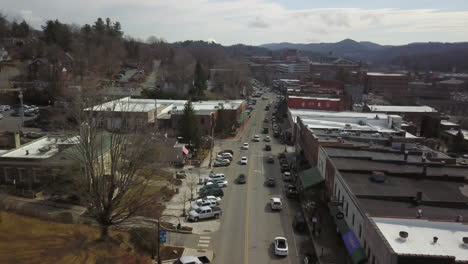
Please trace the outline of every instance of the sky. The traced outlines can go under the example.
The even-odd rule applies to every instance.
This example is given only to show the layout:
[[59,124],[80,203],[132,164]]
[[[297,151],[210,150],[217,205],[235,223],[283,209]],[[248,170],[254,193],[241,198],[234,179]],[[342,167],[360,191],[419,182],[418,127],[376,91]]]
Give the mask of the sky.
[[155,36],[170,42],[189,40],[211,40],[224,45],[229,45],[241,43],[251,45],[279,42],[306,43],[335,42],[348,38],[360,41],[370,41],[387,45],[400,45],[415,42],[461,42],[468,41],[468,0],[394,0],[390,1],[374,0],[78,0],[1,0],[0,12],[11,19],[24,19],[38,30],[47,20],[56,19],[62,22],[81,25],[94,22],[98,17],[109,17],[113,21],[119,21],[126,35],[145,40],[150,36]]

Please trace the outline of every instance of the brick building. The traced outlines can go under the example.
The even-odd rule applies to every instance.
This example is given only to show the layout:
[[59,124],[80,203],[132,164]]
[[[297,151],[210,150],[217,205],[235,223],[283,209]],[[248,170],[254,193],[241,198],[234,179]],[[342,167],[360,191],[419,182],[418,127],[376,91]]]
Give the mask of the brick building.
[[386,73],[368,72],[365,78],[365,82],[364,86],[367,93],[371,92],[381,94],[388,99],[393,103],[399,103],[403,101],[408,92],[408,87],[409,77],[407,74],[393,73]]
[[288,107],[295,109],[307,109],[318,110],[335,111],[339,112],[340,111],[344,111],[345,107],[344,100],[340,98],[333,98],[311,97],[288,96]]

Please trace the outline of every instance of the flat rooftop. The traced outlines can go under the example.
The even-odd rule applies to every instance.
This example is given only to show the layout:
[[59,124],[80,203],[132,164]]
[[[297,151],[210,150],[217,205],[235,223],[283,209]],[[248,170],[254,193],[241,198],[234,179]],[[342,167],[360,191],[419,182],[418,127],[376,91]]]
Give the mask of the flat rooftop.
[[[338,170],[371,171],[382,171],[392,173],[402,173],[418,175],[422,173],[423,166],[422,163],[418,164],[392,161],[378,161],[374,160],[344,157],[334,157],[332,160]],[[463,177],[468,180],[468,167],[464,166],[441,166],[439,163],[432,166],[430,162],[426,162],[427,166],[427,176],[444,177],[444,175]]]
[[[398,254],[405,254],[435,256],[454,256],[457,261],[468,261],[468,246],[464,244],[462,239],[468,235],[468,225],[454,222],[439,222],[417,219],[406,219],[384,218],[373,217],[371,218],[392,248]],[[408,238],[404,241],[399,236],[399,231],[404,231],[408,232]],[[437,237],[438,241],[434,244],[433,237]]]
[[390,112],[401,113],[399,112],[406,113],[412,113],[433,112],[437,112],[437,110],[429,106],[404,106],[384,105],[368,105],[369,108],[371,112],[386,112],[386,113]]
[[[173,110],[183,110],[187,100],[179,100],[157,99],[138,99],[127,97],[107,102],[100,105],[94,106],[92,109],[95,111],[104,111],[127,112],[148,112],[156,109],[161,107],[165,107],[168,111]],[[214,111],[218,110],[221,106],[225,109],[238,109],[244,101],[242,100],[211,100],[209,101],[193,101],[192,104],[195,111],[204,110],[210,110]],[[91,108],[86,109],[91,111]]]
[[312,130],[317,129],[339,129],[349,131],[362,131],[369,132],[392,133],[400,133],[401,117],[397,115],[390,115],[377,113],[343,112],[324,111],[300,109],[291,109],[290,107],[289,112],[293,122],[296,123],[299,116],[305,126]]
[[65,145],[69,145],[73,143],[73,141],[62,137],[45,136],[45,137],[40,138],[21,146],[18,148],[11,150],[0,155],[0,159],[3,158],[16,158],[39,159],[44,159],[49,158],[60,152],[58,146],[61,144]]
[[370,76],[374,76],[391,77],[404,77],[408,76],[406,74],[398,73],[390,73],[374,72],[367,72],[367,75]]

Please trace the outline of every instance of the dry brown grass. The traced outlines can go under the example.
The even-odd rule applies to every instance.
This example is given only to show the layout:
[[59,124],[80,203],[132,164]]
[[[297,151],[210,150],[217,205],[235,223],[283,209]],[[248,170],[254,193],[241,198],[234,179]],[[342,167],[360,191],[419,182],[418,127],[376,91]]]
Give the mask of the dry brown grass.
[[17,264],[30,264],[39,263],[43,264],[54,263],[98,264],[117,263],[123,263],[128,264],[135,263],[150,263],[149,258],[133,252],[128,243],[128,233],[111,231],[111,236],[122,242],[120,243],[113,242],[101,243],[94,242],[98,237],[99,233],[98,229],[87,225],[69,224],[64,224],[44,221],[33,218],[21,216],[1,211],[0,214],[0,263]]

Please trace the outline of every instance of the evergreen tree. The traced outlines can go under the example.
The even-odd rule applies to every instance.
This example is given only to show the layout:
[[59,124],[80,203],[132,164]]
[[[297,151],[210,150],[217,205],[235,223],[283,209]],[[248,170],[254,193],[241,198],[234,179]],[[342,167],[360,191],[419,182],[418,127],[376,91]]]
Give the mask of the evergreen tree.
[[28,36],[29,35],[29,31],[30,29],[28,23],[25,22],[27,21],[22,20],[24,21],[18,24],[15,20],[11,25],[11,35],[16,38],[24,38]]
[[62,23],[57,20],[53,21],[48,19],[45,26],[42,26],[43,34],[44,41],[48,44],[56,44],[60,47],[65,51],[69,51],[71,43],[72,38],[72,34],[68,25]]
[[453,141],[451,146],[450,147],[451,151],[457,153],[462,153],[466,151],[465,147],[465,139],[463,134],[461,130],[459,130]]
[[95,22],[93,26],[94,33],[99,36],[101,36],[105,34],[106,27],[104,21],[103,22],[102,18],[98,18]]
[[190,143],[197,146],[199,146],[200,140],[199,125],[195,117],[195,114],[191,100],[188,100],[184,108],[183,113],[179,121],[179,125],[178,127],[179,131],[179,135],[183,138],[184,142]]
[[121,37],[123,36],[123,34],[120,22],[116,21],[113,25],[112,35],[114,36]]
[[198,60],[195,67],[194,79],[192,91],[192,93],[195,97],[199,98],[203,97],[205,91],[207,87],[206,88],[206,83],[207,79],[203,70],[201,63]]

